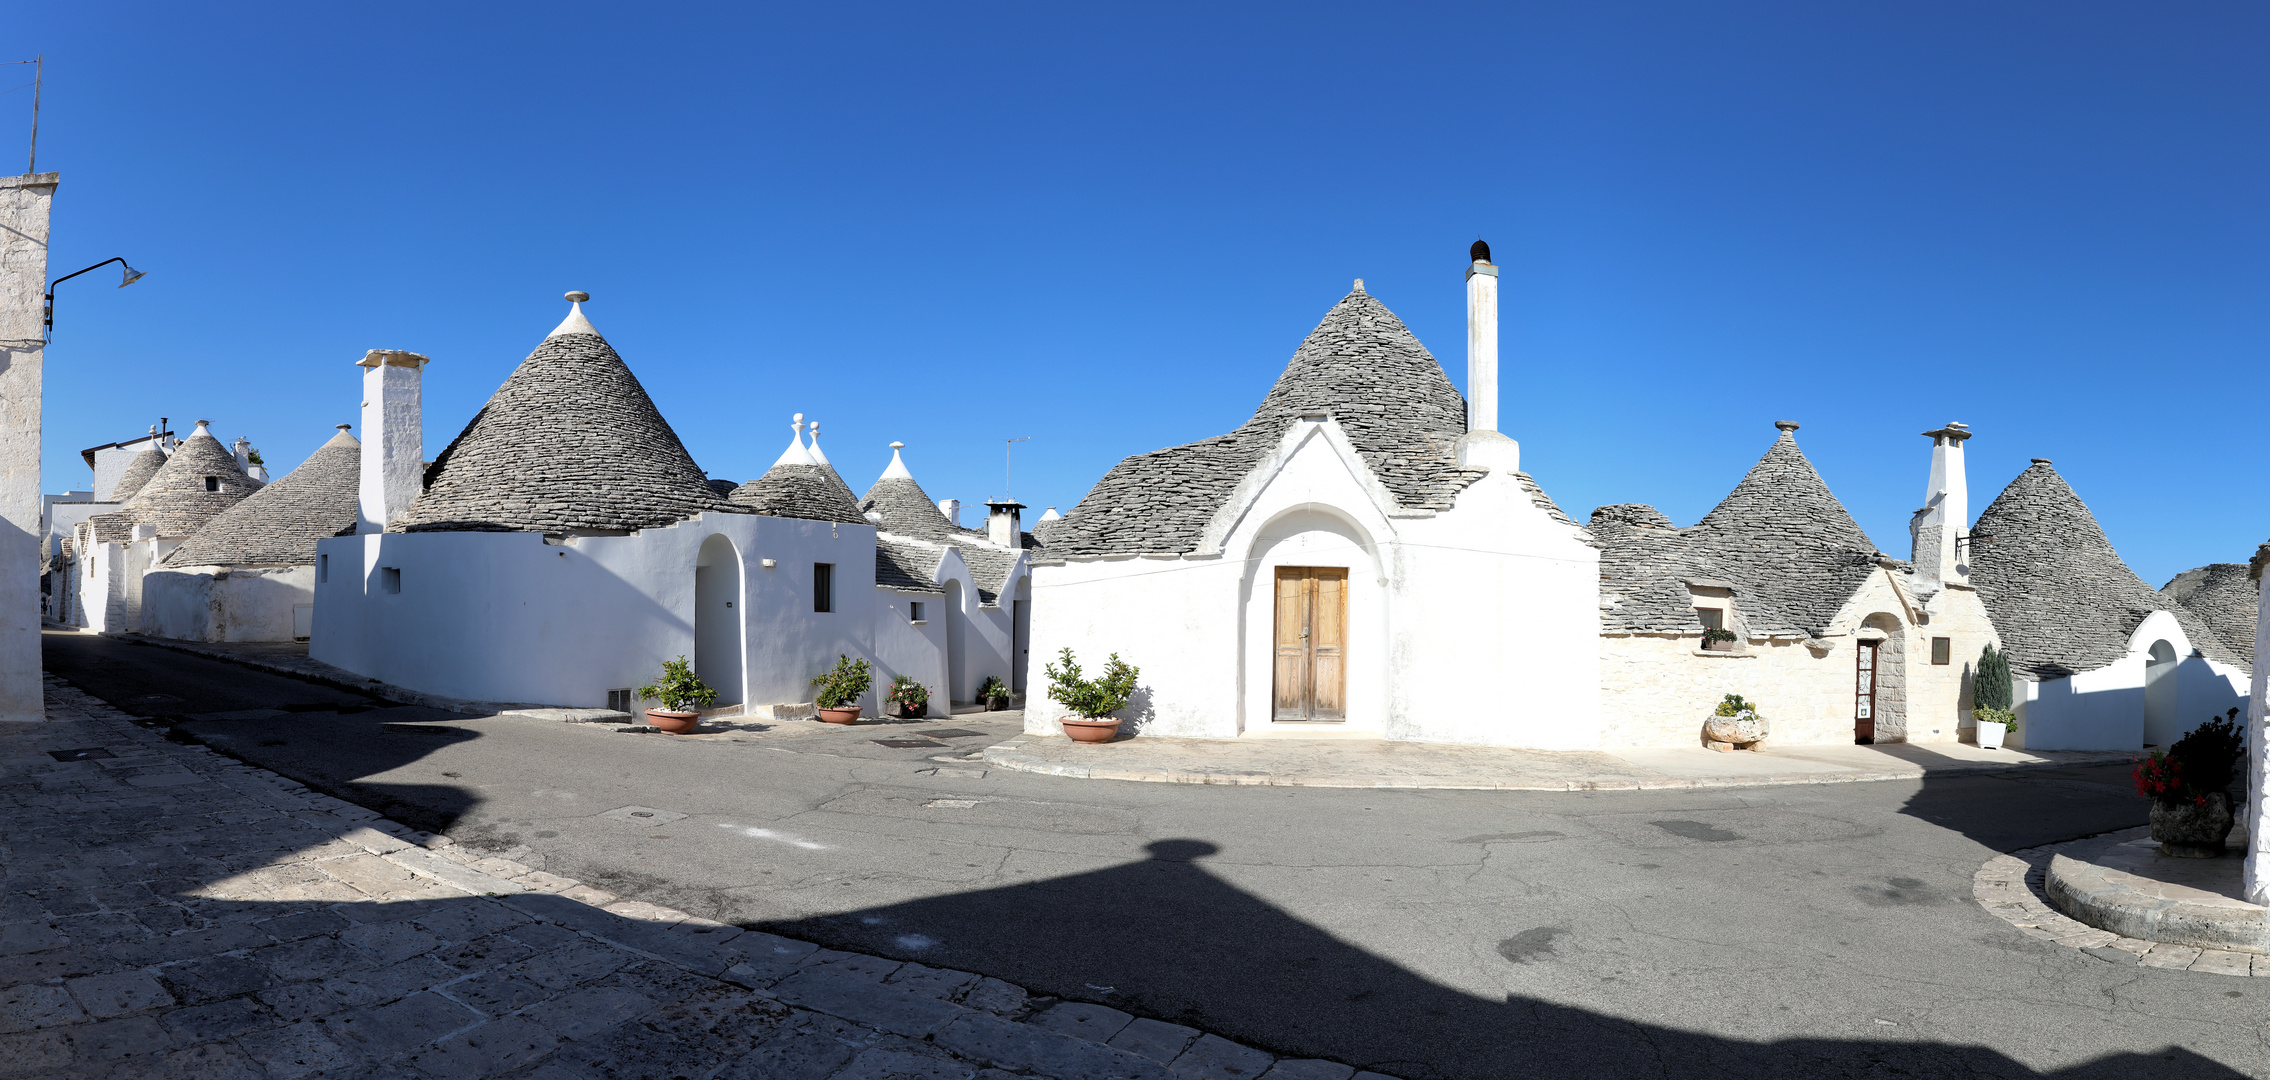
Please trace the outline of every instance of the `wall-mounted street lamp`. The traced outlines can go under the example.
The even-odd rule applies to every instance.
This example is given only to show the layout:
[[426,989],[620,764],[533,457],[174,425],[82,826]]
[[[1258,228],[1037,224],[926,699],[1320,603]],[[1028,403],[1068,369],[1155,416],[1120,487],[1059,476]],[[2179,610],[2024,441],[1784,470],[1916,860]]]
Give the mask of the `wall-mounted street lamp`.
[[45,294],[44,323],[44,340],[52,340],[53,310],[55,286],[72,278],[113,263],[118,263],[122,268],[122,279],[118,287],[123,288],[134,283],[143,277],[144,273],[133,269],[122,257],[115,257],[53,280]]

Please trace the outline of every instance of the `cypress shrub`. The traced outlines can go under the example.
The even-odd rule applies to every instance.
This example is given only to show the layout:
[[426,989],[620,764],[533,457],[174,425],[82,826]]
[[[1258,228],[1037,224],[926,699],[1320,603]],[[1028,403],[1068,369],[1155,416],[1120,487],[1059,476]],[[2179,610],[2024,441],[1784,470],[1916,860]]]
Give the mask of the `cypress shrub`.
[[1974,709],[2010,710],[2013,698],[2011,675],[2006,656],[1989,643],[1982,651],[1974,677]]

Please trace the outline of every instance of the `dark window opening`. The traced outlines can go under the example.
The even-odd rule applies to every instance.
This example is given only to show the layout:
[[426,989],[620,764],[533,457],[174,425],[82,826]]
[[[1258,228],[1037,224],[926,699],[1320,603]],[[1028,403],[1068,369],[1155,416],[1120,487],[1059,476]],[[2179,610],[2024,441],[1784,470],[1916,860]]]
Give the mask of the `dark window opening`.
[[205,490],[209,492],[216,492],[220,489],[217,476],[204,476]]
[[909,602],[909,615],[910,621],[916,622],[920,622],[924,621],[924,606],[923,602]]
[[833,564],[814,563],[814,612],[825,613],[833,611],[832,592]]
[[318,583],[325,583],[328,579],[328,554],[319,554],[318,559]]
[[1946,637],[1933,637],[1931,645],[1931,664],[1936,665],[1948,665],[1951,661],[1951,639]]
[[1710,651],[1731,651],[1734,643],[1732,636],[1725,633],[1723,609],[1698,607],[1695,610],[1705,631],[1703,649]]
[[382,567],[380,571],[380,588],[383,593],[392,594],[399,594],[402,590],[402,577],[400,568]]

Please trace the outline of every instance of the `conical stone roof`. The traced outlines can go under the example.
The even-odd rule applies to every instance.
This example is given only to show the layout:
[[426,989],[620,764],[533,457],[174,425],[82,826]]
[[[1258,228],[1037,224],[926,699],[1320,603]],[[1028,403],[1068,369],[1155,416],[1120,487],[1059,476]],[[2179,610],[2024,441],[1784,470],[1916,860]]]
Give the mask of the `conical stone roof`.
[[2121,559],[2086,505],[2047,461],[2037,461],[2012,481],[1978,518],[1971,536],[1971,576],[2015,671],[2046,679],[2103,667],[2126,656],[2129,635],[2155,610],[2174,613],[2192,644],[2222,663],[2244,663],[2192,612],[2147,586]]
[[180,443],[159,469],[114,513],[93,516],[95,539],[106,542],[130,540],[133,525],[154,525],[159,538],[185,538],[257,490],[260,485],[240,470],[233,455],[200,423],[196,431]]
[[167,461],[166,455],[154,446],[147,446],[131,460],[104,501],[123,502],[137,494]]
[[[1727,578],[1702,549],[1702,545],[1655,508],[1645,504],[1620,504],[1596,508],[1590,519],[1589,530],[1600,546],[1601,625],[1604,633],[1697,633],[1701,628],[1689,582]],[[1745,589],[1737,601],[1746,615],[1752,598]]]
[[741,486],[731,494],[731,503],[748,511],[767,515],[854,524],[869,524],[839,479],[832,479],[823,467],[810,463],[782,462],[776,464],[762,476]]
[[210,520],[164,560],[164,566],[287,566],[315,564],[317,541],[353,532],[358,516],[361,446],[344,427],[298,467]]
[[1328,413],[1342,426],[1360,456],[1404,509],[1451,509],[1458,492],[1487,473],[1458,466],[1454,441],[1466,431],[1465,402],[1439,364],[1390,310],[1360,289],[1339,301],[1300,345],[1250,421],[1228,435],[1123,459],[1068,514],[1035,527],[1052,556],[1088,556],[1121,553],[1181,553],[1195,550],[1209,521],[1244,477],[1277,445],[1287,427],[1305,414]]
[[2159,590],[2163,596],[2181,605],[2197,617],[2234,653],[2251,665],[2254,661],[2259,607],[2259,593],[2246,563],[2216,563],[2182,572]]
[[1819,636],[1880,563],[1877,549],[1799,449],[1794,438],[1795,423],[1784,423],[1775,442],[1732,492],[1689,531],[1695,547],[1745,593],[1744,612],[1752,633]]
[[879,512],[882,516],[882,527],[896,534],[926,539],[960,538],[966,531],[953,526],[912,476],[885,476],[876,481],[858,503],[860,510]]
[[662,527],[707,511],[731,510],[733,505],[715,492],[628,367],[604,339],[591,329],[578,310],[521,363],[426,472],[424,491],[388,531],[535,531],[549,534]]

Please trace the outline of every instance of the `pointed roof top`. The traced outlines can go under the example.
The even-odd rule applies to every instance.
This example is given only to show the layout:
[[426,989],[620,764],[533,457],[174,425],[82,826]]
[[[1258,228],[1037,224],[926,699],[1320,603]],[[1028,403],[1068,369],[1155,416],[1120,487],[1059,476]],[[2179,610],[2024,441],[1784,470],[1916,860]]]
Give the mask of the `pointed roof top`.
[[732,510],[732,505],[715,493],[630,369],[603,338],[573,311],[568,320],[534,349],[426,471],[424,492],[389,527],[389,531],[534,531],[552,534],[661,527],[707,511]]
[[95,516],[97,538],[106,541],[130,539],[133,524],[155,525],[159,538],[180,538],[189,536],[220,513],[243,499],[261,486],[240,470],[233,455],[210,433],[208,421],[199,421],[196,430],[178,445],[166,461],[117,512]]
[[866,520],[839,481],[832,482],[822,467],[808,463],[783,462],[774,465],[762,476],[743,485],[732,493],[730,499],[733,504],[759,514],[864,525],[873,524]]
[[1448,510],[1459,491],[1487,472],[1458,466],[1453,443],[1466,431],[1465,402],[1439,364],[1390,310],[1359,286],[1334,305],[1300,345],[1248,423],[1228,435],[1123,459],[1069,513],[1040,527],[1052,555],[1088,556],[1118,553],[1180,553],[1195,550],[1209,521],[1239,484],[1301,416],[1328,415],[1336,420],[1368,467],[1404,509]]
[[1744,609],[1753,632],[1819,636],[1880,562],[1877,548],[1830,490],[1794,441],[1795,422],[1780,421],[1778,437],[1744,479],[1690,531],[1709,559],[1751,595]]
[[906,444],[892,442],[893,460],[858,503],[861,510],[881,513],[883,528],[898,535],[936,540],[959,539],[973,535],[973,531],[960,529],[949,521],[907,469],[900,452]]
[[110,493],[104,501],[123,502],[137,494],[165,463],[166,455],[154,444],[146,447],[131,459]]
[[2250,665],[2255,661],[2259,595],[2246,563],[2215,563],[2182,572],[2159,590],[2162,596],[2182,605],[2211,630],[2231,651]]
[[791,426],[793,430],[791,441],[774,463],[775,467],[783,465],[816,465],[817,463],[805,445],[803,438],[803,413],[795,413]]
[[895,441],[889,444],[893,452],[893,458],[882,474],[880,478],[899,478],[912,479],[911,473],[904,464],[901,454],[902,450],[906,443]]
[[2146,585],[2118,555],[2092,513],[2046,459],[2036,459],[1980,514],[1971,535],[1971,577],[2015,669],[2043,679],[2100,668],[2126,656],[2129,637],[2154,610],[2171,611],[2194,646],[2218,661],[2245,667],[2245,662],[2188,608]]
[[294,470],[220,513],[189,537],[162,562],[166,566],[287,566],[315,564],[318,540],[353,533],[358,518],[361,444],[349,434],[348,425],[338,425],[337,433]]
[[826,456],[819,443],[819,423],[816,419],[810,422],[808,450],[812,459],[832,485],[836,487],[845,499],[855,504],[858,500],[857,496],[843,479]]
[[588,294],[580,291],[571,291],[564,296],[571,302],[571,310],[567,317],[548,335],[547,339],[567,334],[588,334],[596,337],[600,335],[582,312],[581,303],[589,299]]

